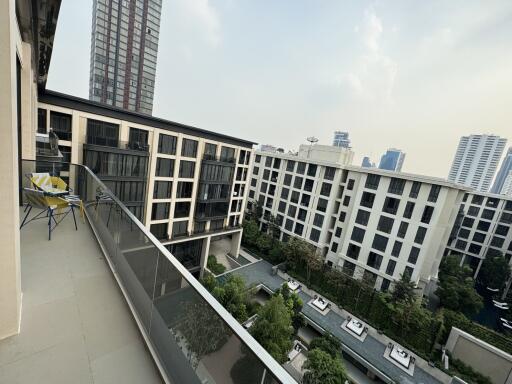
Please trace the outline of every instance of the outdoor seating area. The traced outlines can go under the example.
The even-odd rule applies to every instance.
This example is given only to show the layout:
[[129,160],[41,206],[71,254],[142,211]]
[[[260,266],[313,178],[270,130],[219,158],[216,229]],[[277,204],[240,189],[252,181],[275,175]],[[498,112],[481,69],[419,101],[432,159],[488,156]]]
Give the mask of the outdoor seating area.
[[315,295],[314,300],[312,300],[311,305],[315,307],[317,309],[323,312],[324,311],[330,306],[330,303],[325,299],[320,296]]
[[358,319],[350,316],[348,316],[346,320],[342,325],[342,329],[346,330],[350,334],[351,334],[357,338],[361,341],[365,341],[364,340],[368,332],[368,327],[362,322]]
[[403,369],[411,375],[413,375],[414,370],[415,358],[411,353],[402,347],[397,344],[394,344],[390,342],[386,349],[385,356],[396,365]]
[[303,351],[307,351],[307,349],[299,340],[295,340],[293,346],[293,347],[288,354],[288,360],[292,360]]
[[290,291],[294,292],[298,292],[300,290],[301,286],[298,282],[292,279],[288,279],[287,285],[290,290]]

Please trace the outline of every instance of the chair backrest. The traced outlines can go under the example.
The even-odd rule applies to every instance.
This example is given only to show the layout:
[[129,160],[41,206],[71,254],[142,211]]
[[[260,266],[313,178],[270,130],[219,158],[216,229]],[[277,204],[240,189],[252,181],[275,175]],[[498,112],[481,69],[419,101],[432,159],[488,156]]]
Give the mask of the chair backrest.
[[29,204],[34,207],[44,209],[48,207],[48,203],[43,191],[27,188],[23,188],[23,191],[26,199]]
[[30,179],[34,186],[43,191],[50,189],[53,187],[51,178],[49,173],[32,173]]

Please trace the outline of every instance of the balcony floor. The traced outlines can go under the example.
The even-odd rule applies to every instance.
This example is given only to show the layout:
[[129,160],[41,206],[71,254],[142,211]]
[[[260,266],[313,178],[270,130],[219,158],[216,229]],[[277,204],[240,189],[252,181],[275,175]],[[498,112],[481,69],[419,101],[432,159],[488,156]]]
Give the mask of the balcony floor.
[[21,265],[23,302],[21,330],[20,334],[0,341],[0,383],[132,383],[158,383],[162,382],[129,309],[88,224],[78,221],[78,231],[74,230],[73,220],[70,214],[53,232],[51,241],[47,241],[47,229],[45,219],[30,223],[21,230]]

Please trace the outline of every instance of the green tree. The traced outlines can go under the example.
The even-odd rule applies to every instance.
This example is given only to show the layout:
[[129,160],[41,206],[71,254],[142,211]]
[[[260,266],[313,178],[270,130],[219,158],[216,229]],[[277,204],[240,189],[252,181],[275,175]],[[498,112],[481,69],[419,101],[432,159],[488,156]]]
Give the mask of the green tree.
[[510,277],[510,267],[507,261],[502,255],[492,257],[490,256],[485,258],[482,264],[477,278],[479,283],[484,287],[489,287],[495,289],[502,289]]
[[409,276],[405,274],[402,274],[399,281],[395,282],[393,290],[391,296],[391,300],[393,303],[402,302],[411,303],[415,301],[417,297],[414,291],[415,289],[415,284],[411,281]]
[[207,267],[210,271],[216,275],[222,274],[226,271],[226,267],[222,264],[218,263],[218,262],[215,255],[209,255],[208,258],[207,263]]
[[216,278],[212,274],[205,271],[205,273],[203,277],[200,281],[205,288],[210,292],[213,292],[214,288],[218,286],[218,282]]
[[283,253],[283,246],[281,242],[279,241],[274,241],[274,242],[270,251],[269,252],[269,256],[270,260],[273,264],[277,264],[281,263],[285,261],[285,257]]
[[290,312],[292,319],[292,325],[296,333],[299,328],[305,325],[305,320],[301,313],[303,302],[297,293],[291,292],[287,284],[288,283],[283,283],[281,287],[274,293],[274,296],[278,295],[282,295],[286,305]]
[[287,355],[292,346],[292,341],[293,331],[291,315],[290,311],[286,304],[282,295],[276,295],[271,298],[264,307],[260,310],[258,318],[250,329],[250,331],[254,338],[281,364],[287,361]]
[[307,360],[303,367],[306,369],[303,379],[303,384],[344,384],[347,378],[346,373],[340,358],[338,357],[333,357],[328,353],[320,349],[316,348],[309,351]]
[[247,309],[248,295],[248,291],[245,285],[243,278],[237,275],[230,275],[223,284],[215,286],[212,292],[213,296],[240,322],[246,321],[248,317]]
[[281,233],[279,224],[278,224],[276,216],[272,215],[270,215],[268,221],[268,232],[273,239],[278,239]]
[[242,239],[244,243],[251,247],[256,245],[258,239],[260,235],[259,227],[258,223],[254,220],[245,220],[243,223],[243,232]]
[[335,358],[340,355],[341,347],[341,342],[335,337],[332,334],[328,333],[321,337],[313,339],[310,345],[310,349],[312,350],[317,348],[327,353],[332,357]]
[[295,237],[291,237],[285,245],[283,249],[283,253],[286,258],[288,265],[292,270],[296,269],[300,267],[305,268],[305,260],[307,260],[314,251],[314,248],[308,243],[302,239]]
[[273,243],[273,238],[269,235],[265,233],[261,233],[256,242],[256,245],[259,251],[264,254],[267,255],[272,247]]
[[461,312],[468,316],[471,316],[479,312],[483,306],[483,302],[481,296],[479,296],[474,287],[474,282],[471,276],[472,271],[468,266],[459,266],[459,258],[454,255],[448,255],[443,260],[439,269],[439,279],[438,288],[435,293],[439,297],[441,306],[452,310]]

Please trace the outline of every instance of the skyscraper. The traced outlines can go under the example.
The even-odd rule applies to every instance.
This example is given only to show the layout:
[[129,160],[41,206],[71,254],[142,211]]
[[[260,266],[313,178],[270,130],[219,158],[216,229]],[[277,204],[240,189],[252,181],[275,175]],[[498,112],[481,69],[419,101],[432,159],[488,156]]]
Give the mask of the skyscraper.
[[370,168],[376,167],[375,166],[375,162],[374,164],[368,156],[365,156],[362,161],[361,167]]
[[121,1],[99,0],[93,0],[93,16],[90,66],[89,99],[95,101],[122,108],[147,114],[152,114],[159,33],[162,0],[125,0]]
[[347,148],[351,148],[349,136],[349,132],[335,131],[334,133],[333,146]]
[[506,179],[512,169],[512,146],[508,150],[506,155],[497,174],[493,185],[490,192],[498,194],[503,192],[502,190]]
[[463,136],[460,140],[448,177],[448,181],[471,187],[481,192],[486,192],[490,189],[490,184],[496,171],[498,164],[506,143],[506,139],[495,135],[482,134],[478,135]]
[[505,177],[503,185],[499,193],[507,196],[512,196],[512,169],[511,169],[506,177]]
[[380,170],[381,169],[393,171],[400,172],[405,158],[405,153],[398,149],[390,148],[392,149],[388,149],[384,155],[382,155],[379,165]]

